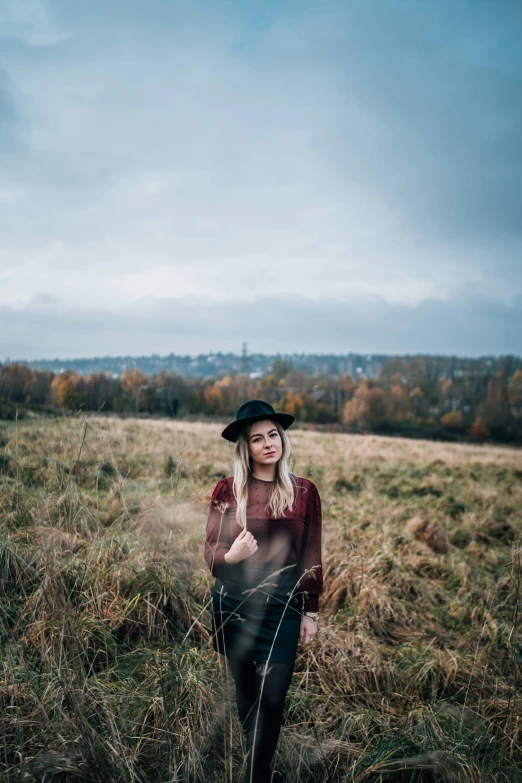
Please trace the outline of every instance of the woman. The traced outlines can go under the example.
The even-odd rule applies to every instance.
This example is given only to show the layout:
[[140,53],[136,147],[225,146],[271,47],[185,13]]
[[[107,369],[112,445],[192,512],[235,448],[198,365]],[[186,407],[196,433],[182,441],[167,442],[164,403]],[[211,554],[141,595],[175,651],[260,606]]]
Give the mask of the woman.
[[248,761],[245,783],[269,783],[270,765],[278,741],[286,696],[294,668],[298,640],[306,646],[314,639],[318,620],[318,598],[323,589],[321,553],[321,502],[316,486],[309,480],[290,473],[288,467],[291,445],[285,431],[295,419],[289,414],[275,412],[271,405],[261,400],[245,402],[237,411],[236,418],[222,433],[222,437],[234,443],[234,475],[218,482],[212,494],[204,550],[205,559],[216,581],[212,597],[213,649],[226,656],[235,684],[238,714],[246,736]]

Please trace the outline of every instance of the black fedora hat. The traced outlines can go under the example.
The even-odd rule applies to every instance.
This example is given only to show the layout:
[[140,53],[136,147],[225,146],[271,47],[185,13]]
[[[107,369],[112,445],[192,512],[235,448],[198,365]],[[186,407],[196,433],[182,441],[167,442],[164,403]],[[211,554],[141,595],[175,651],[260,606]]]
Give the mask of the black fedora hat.
[[251,400],[241,405],[236,414],[236,420],[228,425],[222,433],[222,437],[232,442],[236,442],[240,430],[245,426],[256,421],[267,419],[276,420],[285,430],[294,422],[294,416],[290,414],[275,412],[274,408],[267,402],[260,400]]

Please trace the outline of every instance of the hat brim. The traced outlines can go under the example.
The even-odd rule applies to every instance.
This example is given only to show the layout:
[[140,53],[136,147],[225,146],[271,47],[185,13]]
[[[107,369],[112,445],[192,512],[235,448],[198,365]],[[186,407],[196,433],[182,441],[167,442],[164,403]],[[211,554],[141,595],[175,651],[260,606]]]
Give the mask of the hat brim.
[[292,414],[280,413],[269,414],[265,413],[258,415],[244,418],[233,422],[226,427],[221,434],[223,438],[231,442],[236,442],[239,432],[246,426],[257,421],[266,420],[276,420],[283,428],[285,430],[294,422],[295,418]]

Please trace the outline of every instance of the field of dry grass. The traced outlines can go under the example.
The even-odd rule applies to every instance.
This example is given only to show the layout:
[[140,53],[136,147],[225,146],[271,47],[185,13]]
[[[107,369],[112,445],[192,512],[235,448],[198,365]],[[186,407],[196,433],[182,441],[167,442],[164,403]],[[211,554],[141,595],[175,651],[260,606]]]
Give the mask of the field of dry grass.
[[[213,581],[201,554],[210,493],[220,477],[231,473],[231,445],[220,438],[221,425],[91,417],[87,419],[35,420],[0,427],[0,771],[2,781],[121,782],[236,781],[242,765],[242,740],[227,668],[211,647],[209,603]],[[290,430],[292,471],[311,478],[320,490],[323,508],[324,594],[321,601],[322,624],[312,647],[299,652],[276,758],[289,783],[304,781],[510,781],[522,780],[521,600],[522,452],[513,449]]]

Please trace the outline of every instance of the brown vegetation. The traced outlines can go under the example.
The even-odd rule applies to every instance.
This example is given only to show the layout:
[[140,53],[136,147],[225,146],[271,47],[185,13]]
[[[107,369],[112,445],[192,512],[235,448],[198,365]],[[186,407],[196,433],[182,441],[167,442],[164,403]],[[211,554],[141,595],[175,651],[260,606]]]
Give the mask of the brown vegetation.
[[[79,782],[236,781],[241,771],[241,734],[226,666],[211,648],[209,602],[213,581],[201,555],[207,507],[212,488],[221,476],[230,474],[231,446],[219,437],[220,426],[200,423],[104,419],[15,422],[0,431],[0,772],[2,780]],[[522,461],[520,452],[493,446],[432,443],[374,436],[317,433],[293,429],[291,469],[312,479],[320,489],[323,507],[325,591],[321,599],[321,625],[312,647],[299,651],[276,761],[291,783],[302,781],[520,781],[522,707],[519,695],[521,650],[520,630],[522,499]]]
[[441,376],[438,365],[416,356],[408,360],[390,359],[383,367],[378,378],[324,375],[312,376],[296,370],[290,362],[275,360],[269,373],[255,380],[245,374],[201,378],[183,377],[162,371],[158,375],[147,376],[137,367],[123,371],[120,378],[104,372],[81,375],[71,369],[57,374],[36,371],[22,364],[0,365],[0,419],[19,417],[28,409],[40,412],[71,413],[90,411],[133,415],[142,414],[178,418],[208,417],[212,419],[230,419],[245,399],[263,398],[279,410],[292,414],[300,422],[344,432],[387,434],[447,441],[496,442],[522,444],[522,370],[514,370],[509,356],[502,360],[494,377],[486,367],[453,368],[454,379]]

